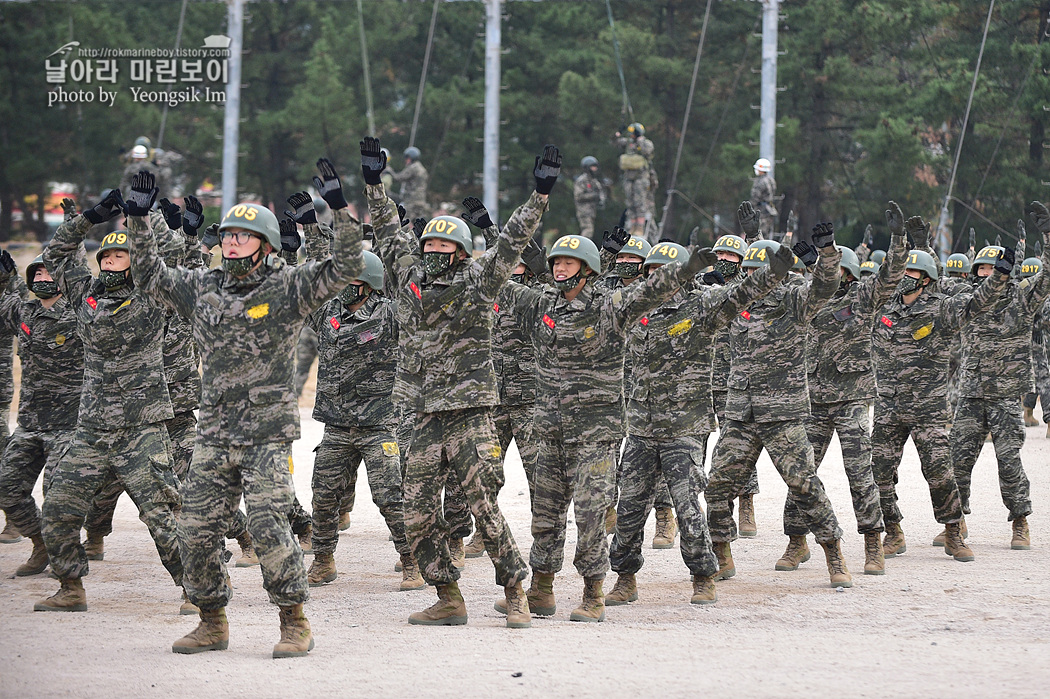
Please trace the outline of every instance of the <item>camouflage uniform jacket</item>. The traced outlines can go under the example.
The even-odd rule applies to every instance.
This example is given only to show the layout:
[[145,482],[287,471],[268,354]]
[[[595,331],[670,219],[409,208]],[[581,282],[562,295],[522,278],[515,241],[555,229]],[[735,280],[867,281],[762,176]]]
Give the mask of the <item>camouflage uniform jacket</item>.
[[873,399],[875,395],[874,377],[871,364],[871,328],[876,311],[892,297],[903,274],[908,254],[903,236],[893,238],[885,263],[876,275],[871,275],[852,284],[844,294],[837,294],[814,316],[808,335],[807,360],[811,401],[822,404]]
[[774,178],[768,174],[762,174],[754,179],[750,193],[749,199],[757,211],[763,211],[767,213],[775,214],[776,212],[773,202],[776,192],[776,184]]
[[395,181],[403,183],[400,194],[403,202],[418,204],[424,204],[426,200],[426,193],[429,176],[428,172],[420,162],[414,161],[399,172],[392,173]]
[[606,197],[605,188],[600,178],[593,176],[588,172],[584,172],[576,177],[573,188],[574,192],[574,204],[578,207],[582,205],[587,205],[596,206],[604,204]]
[[534,429],[546,440],[576,443],[620,440],[624,437],[625,419],[623,369],[627,335],[631,327],[655,307],[667,301],[685,284],[691,283],[691,276],[685,277],[682,264],[662,266],[644,280],[616,290],[588,281],[572,301],[568,301],[560,290],[550,286],[531,288],[512,283],[508,287],[515,312],[529,329],[536,354],[538,381]]
[[478,259],[467,258],[458,263],[450,273],[437,278],[428,278],[423,271],[419,241],[401,231],[396,205],[386,196],[382,185],[366,185],[370,215],[386,266],[397,286],[397,318],[403,338],[401,356],[394,387],[394,399],[404,410],[431,413],[497,405],[499,399],[492,357],[492,329],[495,303],[538,225],[546,204],[535,192],[527,202],[516,210],[499,235],[498,242]]
[[[179,414],[200,408],[201,384],[199,368],[199,357],[192,335],[190,322],[171,309],[167,309],[165,338],[163,352],[166,379],[174,413]],[[180,265],[190,269],[198,269],[204,267],[198,238],[189,236],[180,230],[173,233],[184,245],[178,256],[165,256],[165,263],[171,266]],[[151,221],[154,231],[158,229],[156,219],[160,218],[163,226],[163,218],[151,211]]]
[[[73,307],[65,297],[61,297],[49,308],[44,308],[39,299],[26,300],[13,289],[9,288],[0,297],[0,334],[15,333],[18,338],[18,351],[22,368],[18,417],[18,423],[23,429],[35,431],[58,430],[72,430],[76,426],[84,372],[84,346],[77,332],[77,318]],[[26,289],[20,278],[14,277],[12,286]]]
[[646,167],[635,170],[621,170],[622,176],[626,179],[635,179],[643,176],[648,177],[649,170],[652,168],[652,162],[655,150],[653,142],[644,136],[639,138],[625,137],[618,137],[615,142],[622,150],[624,154],[635,154],[642,155],[646,161]]
[[[5,325],[0,325],[0,413],[7,410],[13,399],[14,390],[13,367],[14,344],[13,340],[15,331]],[[0,284],[0,288],[6,287],[8,284]],[[16,279],[16,275],[12,275],[12,279]]]
[[841,254],[836,248],[829,254],[822,251],[809,280],[788,280],[735,317],[730,328],[731,363],[726,410],[727,419],[745,422],[774,422],[799,419],[809,415],[810,409],[806,367],[806,336],[809,323],[838,288],[838,272]]
[[248,446],[272,442],[291,442],[300,437],[300,422],[294,383],[295,351],[300,330],[307,316],[335,295],[363,270],[360,239],[343,227],[350,215],[343,210],[335,212],[337,232],[334,255],[322,261],[310,261],[293,268],[271,253],[259,268],[239,280],[221,270],[170,268],[157,256],[156,241],[142,226],[141,219],[131,218],[132,267],[139,284],[190,321],[203,368],[201,405],[197,435],[205,442]]
[[739,284],[701,288],[692,291],[680,290],[667,302],[652,310],[631,327],[627,344],[629,362],[633,367],[633,379],[628,389],[628,433],[634,436],[668,439],[685,436],[702,436],[714,431],[716,424],[711,392],[712,349],[716,330],[729,325],[738,313],[781,282],[768,266],[759,270]]
[[[135,284],[111,292],[98,282],[78,260],[77,250],[91,223],[81,215],[60,225],[53,239],[43,253],[43,260],[77,317],[77,332],[84,344],[84,376],[77,425],[102,430],[112,430],[165,421],[173,417],[163,366],[164,309],[148,296],[134,273]],[[162,242],[166,251],[178,244],[163,225]],[[146,227],[145,219],[130,218],[128,226]],[[135,235],[122,231],[114,231],[111,235]]]
[[930,287],[923,291],[911,305],[905,305],[899,292],[884,305],[873,326],[872,343],[878,400],[890,401],[906,414],[921,416],[923,420],[934,421],[947,420],[947,398],[949,349],[952,338],[971,320],[989,309],[1001,294],[1007,282],[1005,275],[994,273],[970,293],[958,293],[950,296]]
[[[1050,273],[1040,273],[1020,281],[1009,281],[1001,295],[994,300],[987,312],[973,318],[963,332],[963,352],[960,370],[960,397],[996,399],[1002,398],[1016,399],[1033,390],[1034,380],[1032,365],[1032,329],[1034,319],[1050,294]],[[1050,246],[1042,253],[1044,269],[1050,269]]]

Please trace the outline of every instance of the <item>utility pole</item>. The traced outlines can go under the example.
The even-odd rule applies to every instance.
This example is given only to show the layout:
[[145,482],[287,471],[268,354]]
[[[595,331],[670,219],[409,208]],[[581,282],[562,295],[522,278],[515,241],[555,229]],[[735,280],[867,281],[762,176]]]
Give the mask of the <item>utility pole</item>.
[[502,0],[485,0],[486,16],[485,55],[485,86],[483,146],[483,201],[493,221],[498,221],[499,189],[499,158],[500,146],[499,141],[501,74],[500,64],[501,50],[501,22]]
[[760,105],[760,157],[768,159],[772,168],[770,174],[774,175],[776,166],[775,151],[777,76],[779,0],[762,0],[763,11],[762,32],[761,98]]
[[231,40],[229,51],[228,82],[226,86],[226,95],[223,136],[222,216],[237,202],[238,157],[239,141],[239,106],[240,98],[244,0],[228,0],[228,33]]

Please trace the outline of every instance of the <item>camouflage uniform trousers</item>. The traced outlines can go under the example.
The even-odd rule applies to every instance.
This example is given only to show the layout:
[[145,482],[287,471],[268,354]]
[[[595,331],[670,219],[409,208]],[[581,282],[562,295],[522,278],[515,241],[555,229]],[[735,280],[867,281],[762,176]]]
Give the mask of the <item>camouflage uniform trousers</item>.
[[[593,239],[595,222],[597,214],[597,203],[585,203],[581,204],[577,204],[575,208],[580,230],[579,235],[584,237]],[[597,240],[596,243],[600,245],[602,240]]]
[[818,542],[829,542],[839,539],[842,533],[831,504],[816,471],[812,446],[801,421],[745,422],[727,420],[716,444],[706,495],[709,513],[708,517],[712,540],[716,542],[733,541],[737,536],[737,528],[733,516],[734,498],[739,495],[764,445],[773,463],[788,487],[789,495],[794,498],[802,513],[809,530]]
[[346,491],[356,480],[359,463],[364,460],[373,499],[385,521],[394,541],[394,547],[402,558],[410,555],[405,530],[398,445],[393,430],[384,428],[341,427],[327,424],[321,443],[317,446],[312,479],[314,532],[313,543],[315,554],[330,554],[335,552],[339,535],[339,515]]
[[[826,404],[811,403],[811,415],[806,421],[806,431],[814,450],[816,464],[819,469],[830,443],[833,433],[838,432],[843,459],[843,463],[849,483],[859,534],[884,531],[884,524],[879,498],[879,491],[872,474],[869,405],[864,401],[849,401]],[[789,536],[801,536],[809,533],[804,516],[797,504],[789,494],[784,507],[784,533]]]
[[[738,495],[755,495],[760,492],[757,474],[757,455],[754,461],[751,465],[749,474],[746,483]],[[725,409],[728,395],[728,391],[718,391],[716,390],[712,392],[713,400],[719,427],[725,424]]]
[[636,574],[643,565],[642,545],[645,525],[654,502],[660,475],[669,484],[681,534],[681,556],[692,575],[712,576],[719,568],[713,552],[705,515],[699,501],[699,495],[706,485],[705,464],[707,435],[702,438],[686,437],[663,439],[628,436],[623,456],[623,475],[616,527],[609,554],[612,568],[619,574]]
[[[657,474],[657,480],[655,500],[654,506],[659,509],[669,509],[673,507],[673,503],[669,488],[662,472]],[[613,506],[617,506],[622,493],[622,481],[624,470],[623,457],[622,453],[623,447],[617,450],[617,457],[615,484]],[[624,439],[621,445],[627,443]]]
[[991,433],[997,461],[1000,489],[1003,501],[1009,512],[1008,521],[1032,514],[1029,480],[1025,473],[1020,456],[1025,437],[1020,403],[1015,399],[978,399],[965,397],[960,399],[950,435],[952,463],[964,514],[970,514],[969,501],[972,471],[983,446],[987,433]]
[[23,536],[30,538],[41,533],[40,515],[32,494],[37,478],[44,472],[43,484],[45,497],[56,465],[68,448],[73,436],[73,430],[27,431],[18,426],[12,435],[3,454],[0,469],[0,508],[5,511],[7,519]]
[[498,505],[500,450],[490,408],[468,409],[416,414],[404,482],[404,503],[406,532],[412,553],[427,583],[433,585],[446,584],[458,580],[460,573],[452,564],[448,546],[449,526],[442,514],[441,493],[451,474],[455,476],[483,536],[487,553],[494,565],[496,582],[503,587],[525,580],[528,570]]
[[630,174],[624,173],[623,182],[627,212],[627,222],[631,225],[634,219],[651,216],[652,212],[650,205],[650,181],[648,169],[632,171]]
[[11,435],[9,430],[10,406],[0,409],[0,455],[5,450]]
[[272,604],[287,606],[304,603],[309,599],[307,580],[302,551],[293,536],[288,516],[295,500],[291,474],[291,442],[276,442],[247,446],[206,443],[198,440],[188,476],[183,485],[183,507],[178,523],[185,577],[185,589],[189,599],[201,609],[212,610],[226,606],[233,593],[226,582],[223,555],[223,535],[243,494],[247,510],[247,526],[260,562],[264,586]]
[[[533,416],[535,404],[501,406],[496,408],[494,419],[499,441],[504,457],[512,439],[516,444],[528,482],[531,500],[533,496],[535,472],[538,455],[538,443],[533,427]],[[505,481],[502,465],[499,474],[500,486]]]
[[923,414],[910,417],[897,417],[891,421],[882,415],[883,411],[877,407],[872,435],[872,472],[880,493],[880,503],[885,523],[900,523],[904,517],[897,504],[896,485],[899,479],[898,471],[905,444],[910,435],[920,458],[922,472],[929,485],[935,520],[941,524],[959,522],[963,515],[960,497],[949,456],[950,447],[946,421],[938,416]]
[[1042,407],[1044,424],[1050,421],[1050,371],[1048,367],[1045,347],[1040,343],[1033,343],[1032,352],[1032,363],[1035,379],[1035,392],[1029,393],[1025,395],[1023,404],[1025,408],[1035,409],[1037,398]]
[[154,540],[162,562],[177,586],[182,584],[183,570],[174,512],[179,503],[179,495],[171,463],[169,438],[163,424],[153,423],[110,431],[95,431],[85,428],[78,428],[68,449],[55,468],[42,509],[42,533],[54,573],[61,578],[80,578],[88,572],[88,561],[79,535],[94,494],[111,475],[116,477],[138,508],[140,518],[147,526]]
[[296,350],[296,362],[295,385],[296,394],[301,395],[312,365],[318,354],[318,337],[316,332],[305,324],[301,330]]
[[605,526],[606,509],[614,503],[616,460],[620,445],[620,441],[604,441],[570,444],[540,439],[532,511],[533,544],[530,553],[530,565],[535,573],[558,573],[563,566],[568,507],[573,502],[575,520],[578,532],[574,564],[579,574],[586,578],[603,578],[609,568],[609,552]]

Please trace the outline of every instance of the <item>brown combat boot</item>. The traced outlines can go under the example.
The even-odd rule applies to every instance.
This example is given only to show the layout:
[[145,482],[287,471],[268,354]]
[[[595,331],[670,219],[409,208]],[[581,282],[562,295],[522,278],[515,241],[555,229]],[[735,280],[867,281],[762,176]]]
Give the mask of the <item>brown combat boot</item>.
[[272,658],[305,657],[314,647],[314,642],[310,625],[303,612],[303,604],[297,604],[288,606],[282,606],[279,613],[281,637],[280,641],[273,647]]
[[531,627],[531,619],[529,602],[520,582],[518,582],[513,585],[505,588],[505,602],[507,610],[506,628],[527,628]]
[[899,522],[887,522],[885,525],[885,534],[883,540],[883,546],[884,558],[893,558],[907,551],[904,535]]
[[298,537],[300,547],[304,554],[313,554],[312,543],[312,524],[306,526],[306,529]]
[[465,569],[466,563],[466,557],[464,545],[462,538],[449,538],[449,551],[452,565],[461,571]]
[[1026,517],[1022,516],[1014,519],[1012,523],[1012,532],[1011,549],[1018,550],[1029,550],[1031,547],[1029,528]]
[[757,524],[755,518],[755,513],[752,493],[739,496],[739,526],[738,524],[739,535],[744,538],[752,538],[757,537]]
[[1024,407],[1024,425],[1027,427],[1038,426],[1039,422],[1034,416],[1033,412],[1033,408]]
[[719,564],[719,571],[714,577],[715,580],[724,580],[735,576],[736,572],[731,550],[730,542],[713,542],[713,549]]
[[[530,586],[527,592],[527,597],[531,614],[539,616],[552,616],[556,611],[556,600],[553,591],[554,574],[549,574],[534,572]],[[495,610],[503,614],[507,614],[506,600],[501,598],[494,605]]]
[[171,652],[182,654],[192,654],[212,650],[224,650],[228,649],[229,629],[224,606],[212,611],[199,610],[200,623],[192,632],[173,643]]
[[315,555],[308,572],[308,585],[311,587],[317,587],[333,581],[338,577],[333,554],[317,553]]
[[86,595],[81,578],[64,578],[60,580],[61,587],[59,591],[52,596],[37,602],[34,606],[34,611],[71,612],[83,612],[87,611]]
[[426,584],[417,565],[410,555],[401,559],[402,567],[402,581],[399,588],[400,591],[407,591],[420,589],[426,586]]
[[235,538],[241,550],[241,555],[235,563],[235,567],[251,567],[260,565],[259,560],[249,533],[246,531]]
[[638,600],[638,594],[635,574],[625,573],[620,573],[618,577],[613,589],[609,594],[605,596],[605,604],[608,606],[615,606],[624,605],[634,601]]
[[652,544],[653,549],[668,549],[674,547],[674,542],[677,532],[677,524],[675,518],[674,511],[670,508],[656,508],[656,527]]
[[446,585],[437,585],[438,602],[423,611],[414,613],[409,616],[409,623],[415,625],[465,625],[467,621],[467,612],[462,595],[456,582],[452,582]]
[[338,527],[339,531],[344,531],[348,530],[351,524],[350,512],[344,512],[340,514]]
[[485,552],[485,547],[483,538],[480,532],[476,530],[465,548],[465,558],[476,558],[484,556]]
[[690,603],[698,605],[709,605],[717,602],[717,594],[715,586],[715,578],[698,575],[692,575],[693,587],[693,593],[691,597]]
[[190,601],[187,594],[183,588],[182,597],[183,601],[180,607],[179,615],[192,615],[200,613],[200,609]]
[[[942,530],[942,532],[935,537],[932,542],[932,546],[939,547],[943,547],[947,530]],[[961,520],[961,530],[963,538],[968,538],[968,531],[965,519]]]
[[852,587],[852,579],[845,562],[841,549],[840,540],[838,539],[829,542],[820,542],[825,552],[830,579],[832,587],[842,587],[847,588]]
[[775,571],[796,571],[801,563],[810,560],[811,555],[805,535],[799,536],[791,535],[785,552],[775,565]]
[[[615,528],[617,520],[617,514],[615,506],[610,505],[606,510],[605,523],[605,528],[606,534],[611,534]],[[1050,438],[1050,427],[1048,427],[1048,438]]]
[[0,543],[7,544],[12,544],[21,541],[22,537],[20,533],[11,522],[10,520],[6,520],[4,529],[0,534]]
[[954,557],[956,561],[965,562],[970,562],[974,560],[974,555],[972,551],[965,543],[961,533],[961,527],[960,522],[946,524],[945,530],[946,534],[944,548],[946,554]]
[[43,572],[47,567],[49,560],[45,545],[41,535],[38,534],[30,539],[34,545],[29,559],[22,565],[16,569],[16,576],[22,577],[35,575]]
[[878,532],[868,532],[864,534],[865,542],[865,557],[864,574],[869,575],[885,575],[885,561],[880,533]]
[[100,534],[94,534],[88,531],[87,538],[83,545],[88,561],[100,561],[104,559],[104,536]]
[[585,578],[584,592],[581,604],[570,615],[570,621],[579,621],[593,623],[602,622],[605,618],[605,609],[604,596],[602,590],[602,578]]

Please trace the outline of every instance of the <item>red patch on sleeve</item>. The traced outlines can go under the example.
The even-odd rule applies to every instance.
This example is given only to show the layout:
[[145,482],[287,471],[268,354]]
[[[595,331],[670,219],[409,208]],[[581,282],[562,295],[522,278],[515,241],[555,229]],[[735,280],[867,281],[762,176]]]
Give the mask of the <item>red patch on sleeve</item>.
[[90,296],[86,298],[86,302],[92,309],[96,309],[97,307],[97,302],[94,298]]
[[545,313],[542,320],[550,329],[554,329],[556,323]]
[[740,314],[745,320],[749,320],[751,316],[749,312],[745,310]]
[[421,293],[417,285],[413,282],[414,283],[410,283],[409,287],[416,297],[421,300]]
[[493,308],[495,313],[499,313],[499,307],[498,303],[494,303]]
[[30,329],[25,322],[22,322],[20,326],[22,330],[27,336],[31,335],[31,331]]
[[649,321],[647,317],[643,317],[640,322],[642,326],[647,326],[649,322]]
[[338,320],[334,317],[331,317],[329,321],[330,324],[333,328],[334,329],[338,330],[340,328],[340,324]]
[[893,322],[885,316],[881,316],[880,322],[884,324],[887,327],[893,327]]

